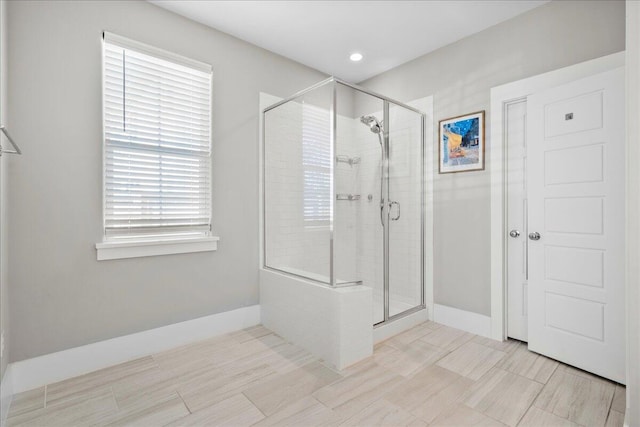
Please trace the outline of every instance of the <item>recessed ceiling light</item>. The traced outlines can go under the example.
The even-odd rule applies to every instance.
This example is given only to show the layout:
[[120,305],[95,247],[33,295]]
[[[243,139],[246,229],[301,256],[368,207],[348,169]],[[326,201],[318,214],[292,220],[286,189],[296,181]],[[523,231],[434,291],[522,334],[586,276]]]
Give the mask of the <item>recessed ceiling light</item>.
[[350,56],[350,60],[354,62],[358,62],[362,60],[363,59],[363,55],[360,53],[355,52],[357,53],[352,53]]

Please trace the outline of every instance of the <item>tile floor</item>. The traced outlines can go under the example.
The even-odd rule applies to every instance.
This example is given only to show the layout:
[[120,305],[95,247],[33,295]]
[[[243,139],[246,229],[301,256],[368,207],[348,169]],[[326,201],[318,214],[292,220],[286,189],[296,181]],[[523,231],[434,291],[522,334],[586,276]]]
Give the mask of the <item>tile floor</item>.
[[374,356],[340,372],[331,369],[305,351],[260,326],[174,349],[43,387],[14,396],[8,419],[8,426],[82,426],[105,425],[159,426],[247,426],[251,425],[298,426],[476,426],[623,426],[625,406],[624,387],[528,351],[525,345],[516,341],[498,342],[434,323],[427,322],[377,345]]

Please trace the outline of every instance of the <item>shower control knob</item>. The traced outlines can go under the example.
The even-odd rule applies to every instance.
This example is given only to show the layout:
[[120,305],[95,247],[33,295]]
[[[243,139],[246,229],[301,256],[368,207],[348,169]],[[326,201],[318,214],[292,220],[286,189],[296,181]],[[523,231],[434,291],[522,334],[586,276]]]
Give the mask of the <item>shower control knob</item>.
[[516,238],[520,236],[520,232],[519,231],[514,229],[515,230],[511,230],[509,234],[512,238]]

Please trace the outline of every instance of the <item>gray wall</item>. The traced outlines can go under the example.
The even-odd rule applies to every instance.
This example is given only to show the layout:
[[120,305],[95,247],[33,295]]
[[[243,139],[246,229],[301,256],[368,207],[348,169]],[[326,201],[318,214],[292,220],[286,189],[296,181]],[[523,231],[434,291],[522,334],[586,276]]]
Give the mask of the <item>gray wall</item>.
[[[431,53],[361,83],[366,87],[402,101],[408,101],[433,94],[435,121],[479,110],[486,110],[486,133],[487,147],[491,144],[490,128],[490,91],[492,87],[573,64],[624,50],[625,42],[625,5],[623,1],[555,1]],[[490,165],[487,161],[485,171],[440,175],[436,173],[434,185],[434,238],[435,244],[434,299],[436,303],[490,316]],[[436,161],[438,157],[437,148],[433,147]],[[436,142],[438,128],[436,124],[434,138]]]
[[[4,333],[5,343],[4,353],[0,359],[0,378],[3,378],[9,359],[9,345],[8,341],[9,327],[9,291],[7,267],[8,267],[7,246],[8,242],[7,203],[7,190],[8,185],[7,174],[7,163],[14,160],[10,156],[5,155],[0,158],[0,329],[0,333]],[[4,0],[0,0],[0,124],[8,126],[8,117],[6,109],[7,105],[7,48],[7,2]],[[7,144],[3,136],[0,136],[0,144]]]
[[[9,89],[12,132],[23,145],[24,157],[10,165],[11,185],[9,196],[11,229],[10,256],[12,362],[76,346],[258,303],[258,112],[260,91],[284,97],[327,77],[323,74],[217,31],[178,16],[146,2],[88,1],[18,1],[9,3]],[[102,239],[102,187],[101,31],[109,31],[211,64],[214,72],[213,119],[213,232],[221,237],[218,251],[212,252],[97,262],[94,244]]]

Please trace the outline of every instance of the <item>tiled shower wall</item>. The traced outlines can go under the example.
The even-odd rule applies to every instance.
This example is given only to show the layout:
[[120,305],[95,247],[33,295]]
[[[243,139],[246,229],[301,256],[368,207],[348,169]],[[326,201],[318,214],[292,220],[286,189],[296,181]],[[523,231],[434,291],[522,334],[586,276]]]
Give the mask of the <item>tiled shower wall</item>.
[[[265,116],[265,228],[266,264],[270,267],[295,273],[309,272],[316,276],[329,276],[329,253],[328,248],[329,232],[321,227],[310,229],[305,227],[303,213],[303,201],[302,128],[302,104],[295,102],[289,102],[267,112]],[[327,127],[329,123],[327,114]]]
[[[313,279],[328,282],[330,275],[330,232],[328,222],[304,221],[304,168],[302,160],[303,156],[303,104],[298,102],[288,102],[268,112],[265,118],[265,185],[266,233],[265,237],[267,266],[280,270],[309,277]],[[355,236],[354,205],[350,202],[335,202],[334,206],[335,254],[341,261],[335,263],[337,280],[344,282],[357,280],[355,267],[356,249],[354,244]],[[349,165],[340,164],[335,168],[336,182],[336,192],[353,192],[348,183],[351,171]],[[330,144],[329,133],[330,126],[329,113],[327,109],[326,119],[315,124],[325,125],[326,132],[318,132],[320,138],[326,139],[326,144]],[[350,128],[347,124],[353,120],[338,115],[338,126],[341,134]],[[346,133],[345,141],[350,139]],[[331,198],[328,191],[326,197]]]

